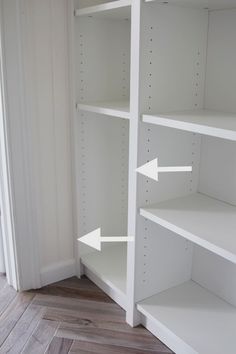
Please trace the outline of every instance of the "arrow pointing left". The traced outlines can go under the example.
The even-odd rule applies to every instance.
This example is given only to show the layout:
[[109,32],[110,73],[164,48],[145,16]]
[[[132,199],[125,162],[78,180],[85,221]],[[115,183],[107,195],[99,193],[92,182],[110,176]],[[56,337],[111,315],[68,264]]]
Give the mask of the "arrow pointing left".
[[158,158],[155,159],[137,168],[136,171],[137,172],[143,175],[156,181],[160,180],[159,179],[159,173],[168,172],[192,172],[192,166],[172,166],[160,167],[158,164]]
[[104,242],[127,242],[134,241],[134,237],[128,236],[122,236],[106,237],[102,237],[101,234],[101,228],[99,228],[95,230],[78,239],[78,241],[79,241],[97,250],[101,251],[101,243]]

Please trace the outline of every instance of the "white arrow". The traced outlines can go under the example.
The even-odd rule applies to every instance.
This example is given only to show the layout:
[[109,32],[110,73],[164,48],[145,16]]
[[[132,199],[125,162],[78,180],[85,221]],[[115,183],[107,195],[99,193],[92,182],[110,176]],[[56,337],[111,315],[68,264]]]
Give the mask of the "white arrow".
[[136,169],[137,172],[156,181],[160,180],[159,179],[159,173],[166,172],[192,172],[192,166],[181,166],[159,167],[158,164],[158,158],[157,158],[153,160]]
[[130,236],[122,237],[124,236],[106,237],[101,237],[101,228],[99,228],[95,230],[78,239],[78,241],[79,241],[87,245],[100,251],[101,251],[101,243],[104,242],[125,242],[134,241],[134,237],[128,237]]

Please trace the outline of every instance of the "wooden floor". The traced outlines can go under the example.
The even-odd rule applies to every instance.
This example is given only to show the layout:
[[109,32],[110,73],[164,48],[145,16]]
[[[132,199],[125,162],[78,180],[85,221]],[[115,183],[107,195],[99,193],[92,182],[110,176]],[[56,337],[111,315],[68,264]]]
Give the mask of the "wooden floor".
[[90,353],[103,354],[155,354],[173,353],[141,326],[134,329],[125,324],[125,312],[90,281],[85,278],[79,280],[75,277],[59,282],[36,291],[21,293],[16,293],[12,288],[8,286],[4,277],[0,275],[0,353],[13,353],[36,354],[47,353],[54,354],[75,353],[86,354]]

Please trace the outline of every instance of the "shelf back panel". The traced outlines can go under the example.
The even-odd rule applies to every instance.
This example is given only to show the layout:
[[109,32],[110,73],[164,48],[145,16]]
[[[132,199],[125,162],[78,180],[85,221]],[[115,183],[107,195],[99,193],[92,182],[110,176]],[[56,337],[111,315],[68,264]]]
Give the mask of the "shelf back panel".
[[203,287],[204,287],[223,299],[236,307],[236,265],[213,253],[195,245],[193,254],[193,258],[192,279]]
[[208,39],[207,62],[206,78],[205,101],[205,108],[215,110],[232,113],[236,113],[236,102],[235,98],[236,86],[236,72],[235,68],[236,56],[236,43],[235,39],[236,29],[236,9],[229,10],[213,11],[209,13],[209,30]]
[[89,17],[77,17],[75,20],[75,42],[77,90],[77,102],[84,103],[88,102],[111,101],[122,101],[129,100],[130,82],[130,21],[126,20],[118,20],[104,19]]
[[155,294],[182,283],[191,279],[193,247],[192,243],[170,232],[166,229],[140,216],[138,218],[138,233],[137,254],[139,254],[136,265],[135,283],[136,285],[135,291],[136,297],[136,303]]
[[231,141],[209,137],[202,137],[199,182],[198,191],[209,196],[231,204],[236,206],[236,143]]
[[145,5],[143,9],[143,13],[141,39],[141,60],[142,64],[141,75],[141,111],[144,113],[158,113],[172,111],[197,109],[203,107],[205,74],[207,41],[208,13],[206,10],[200,10],[171,6],[165,6],[155,3]]
[[[79,186],[79,198],[78,202],[79,206],[79,223],[80,237],[97,228],[101,227],[102,232],[102,236],[127,236],[128,180],[128,159],[129,151],[128,147],[129,127],[129,121],[120,119],[115,120],[110,117],[88,112],[80,112],[78,119],[78,132],[79,136],[78,155],[80,159],[79,164],[79,173],[77,182]],[[93,250],[87,246],[80,245],[80,255]]]

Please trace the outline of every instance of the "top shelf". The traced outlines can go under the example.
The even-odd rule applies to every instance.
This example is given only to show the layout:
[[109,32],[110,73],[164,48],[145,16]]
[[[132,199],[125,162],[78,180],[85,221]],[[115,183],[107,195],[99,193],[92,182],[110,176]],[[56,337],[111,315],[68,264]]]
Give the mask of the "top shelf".
[[98,5],[75,10],[75,16],[83,17],[89,17],[106,18],[123,20],[130,19],[131,17],[131,6],[132,0],[116,0],[118,1],[114,1]]
[[194,110],[190,111],[186,111],[174,112],[163,114],[151,115],[143,114],[143,122],[159,125],[196,133],[217,137],[230,140],[236,141],[236,114],[231,114],[206,110]]
[[155,2],[160,4],[169,5],[167,4],[177,5],[196,8],[213,10],[228,9],[236,8],[236,0],[170,0],[166,1],[162,0],[145,0],[145,2]]

